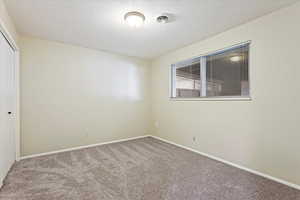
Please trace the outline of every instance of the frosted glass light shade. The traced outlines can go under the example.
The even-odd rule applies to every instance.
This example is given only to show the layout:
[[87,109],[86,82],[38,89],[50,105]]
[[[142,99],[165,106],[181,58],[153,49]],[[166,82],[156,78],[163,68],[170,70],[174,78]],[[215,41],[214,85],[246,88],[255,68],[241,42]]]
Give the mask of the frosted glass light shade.
[[141,13],[137,12],[129,12],[125,14],[124,19],[129,26],[134,27],[139,27],[143,25],[145,20],[145,16]]

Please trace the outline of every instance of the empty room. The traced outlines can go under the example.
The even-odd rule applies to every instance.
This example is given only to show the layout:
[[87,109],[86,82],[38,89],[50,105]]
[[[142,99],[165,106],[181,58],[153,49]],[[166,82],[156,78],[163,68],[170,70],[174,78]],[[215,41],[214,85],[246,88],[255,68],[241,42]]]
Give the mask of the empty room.
[[94,0],[0,0],[0,200],[300,200],[300,63],[298,58],[300,51],[300,0]]

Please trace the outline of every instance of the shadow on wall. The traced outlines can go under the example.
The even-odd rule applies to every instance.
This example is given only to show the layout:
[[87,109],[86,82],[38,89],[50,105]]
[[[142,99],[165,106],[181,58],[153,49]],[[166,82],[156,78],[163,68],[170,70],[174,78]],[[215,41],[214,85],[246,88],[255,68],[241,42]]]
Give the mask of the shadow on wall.
[[[87,84],[91,87],[91,91],[94,95],[104,97],[113,97],[117,99],[124,100],[135,101],[139,101],[143,100],[143,96],[141,86],[142,82],[141,79],[143,79],[144,75],[143,69],[141,69],[133,63],[122,61],[120,60],[115,63],[113,67],[106,67],[105,69],[95,66],[91,66],[88,70],[88,74],[86,78]],[[102,87],[104,83],[105,87]],[[112,65],[111,63],[108,65]]]

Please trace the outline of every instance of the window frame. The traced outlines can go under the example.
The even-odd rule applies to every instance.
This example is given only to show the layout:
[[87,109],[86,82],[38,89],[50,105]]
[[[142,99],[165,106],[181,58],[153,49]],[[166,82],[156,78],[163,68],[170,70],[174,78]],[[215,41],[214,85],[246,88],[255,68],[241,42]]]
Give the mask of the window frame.
[[[170,100],[179,101],[252,101],[251,78],[251,68],[250,63],[251,63],[250,59],[251,53],[251,45],[252,41],[250,40],[245,42],[244,42],[233,45],[229,47],[227,47],[207,53],[182,61],[178,62],[174,64],[171,64],[170,71],[169,75],[170,75],[169,97]],[[210,56],[221,53],[241,47],[249,45],[248,56],[248,73],[249,91],[249,95],[247,96],[212,96],[214,97],[209,96],[189,97],[176,97],[176,69],[186,66],[183,64],[188,63],[194,63],[192,62],[199,59],[200,63],[203,61],[202,57]]]

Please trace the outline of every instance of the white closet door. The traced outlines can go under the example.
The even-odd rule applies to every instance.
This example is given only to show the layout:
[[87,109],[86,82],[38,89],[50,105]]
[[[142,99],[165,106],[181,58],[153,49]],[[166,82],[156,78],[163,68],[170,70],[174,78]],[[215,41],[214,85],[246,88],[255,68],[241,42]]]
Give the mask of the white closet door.
[[14,54],[13,50],[0,32],[0,187],[7,173],[15,161],[16,160],[15,153],[16,148],[15,141],[15,125],[16,121],[15,118],[16,108],[15,75]]

